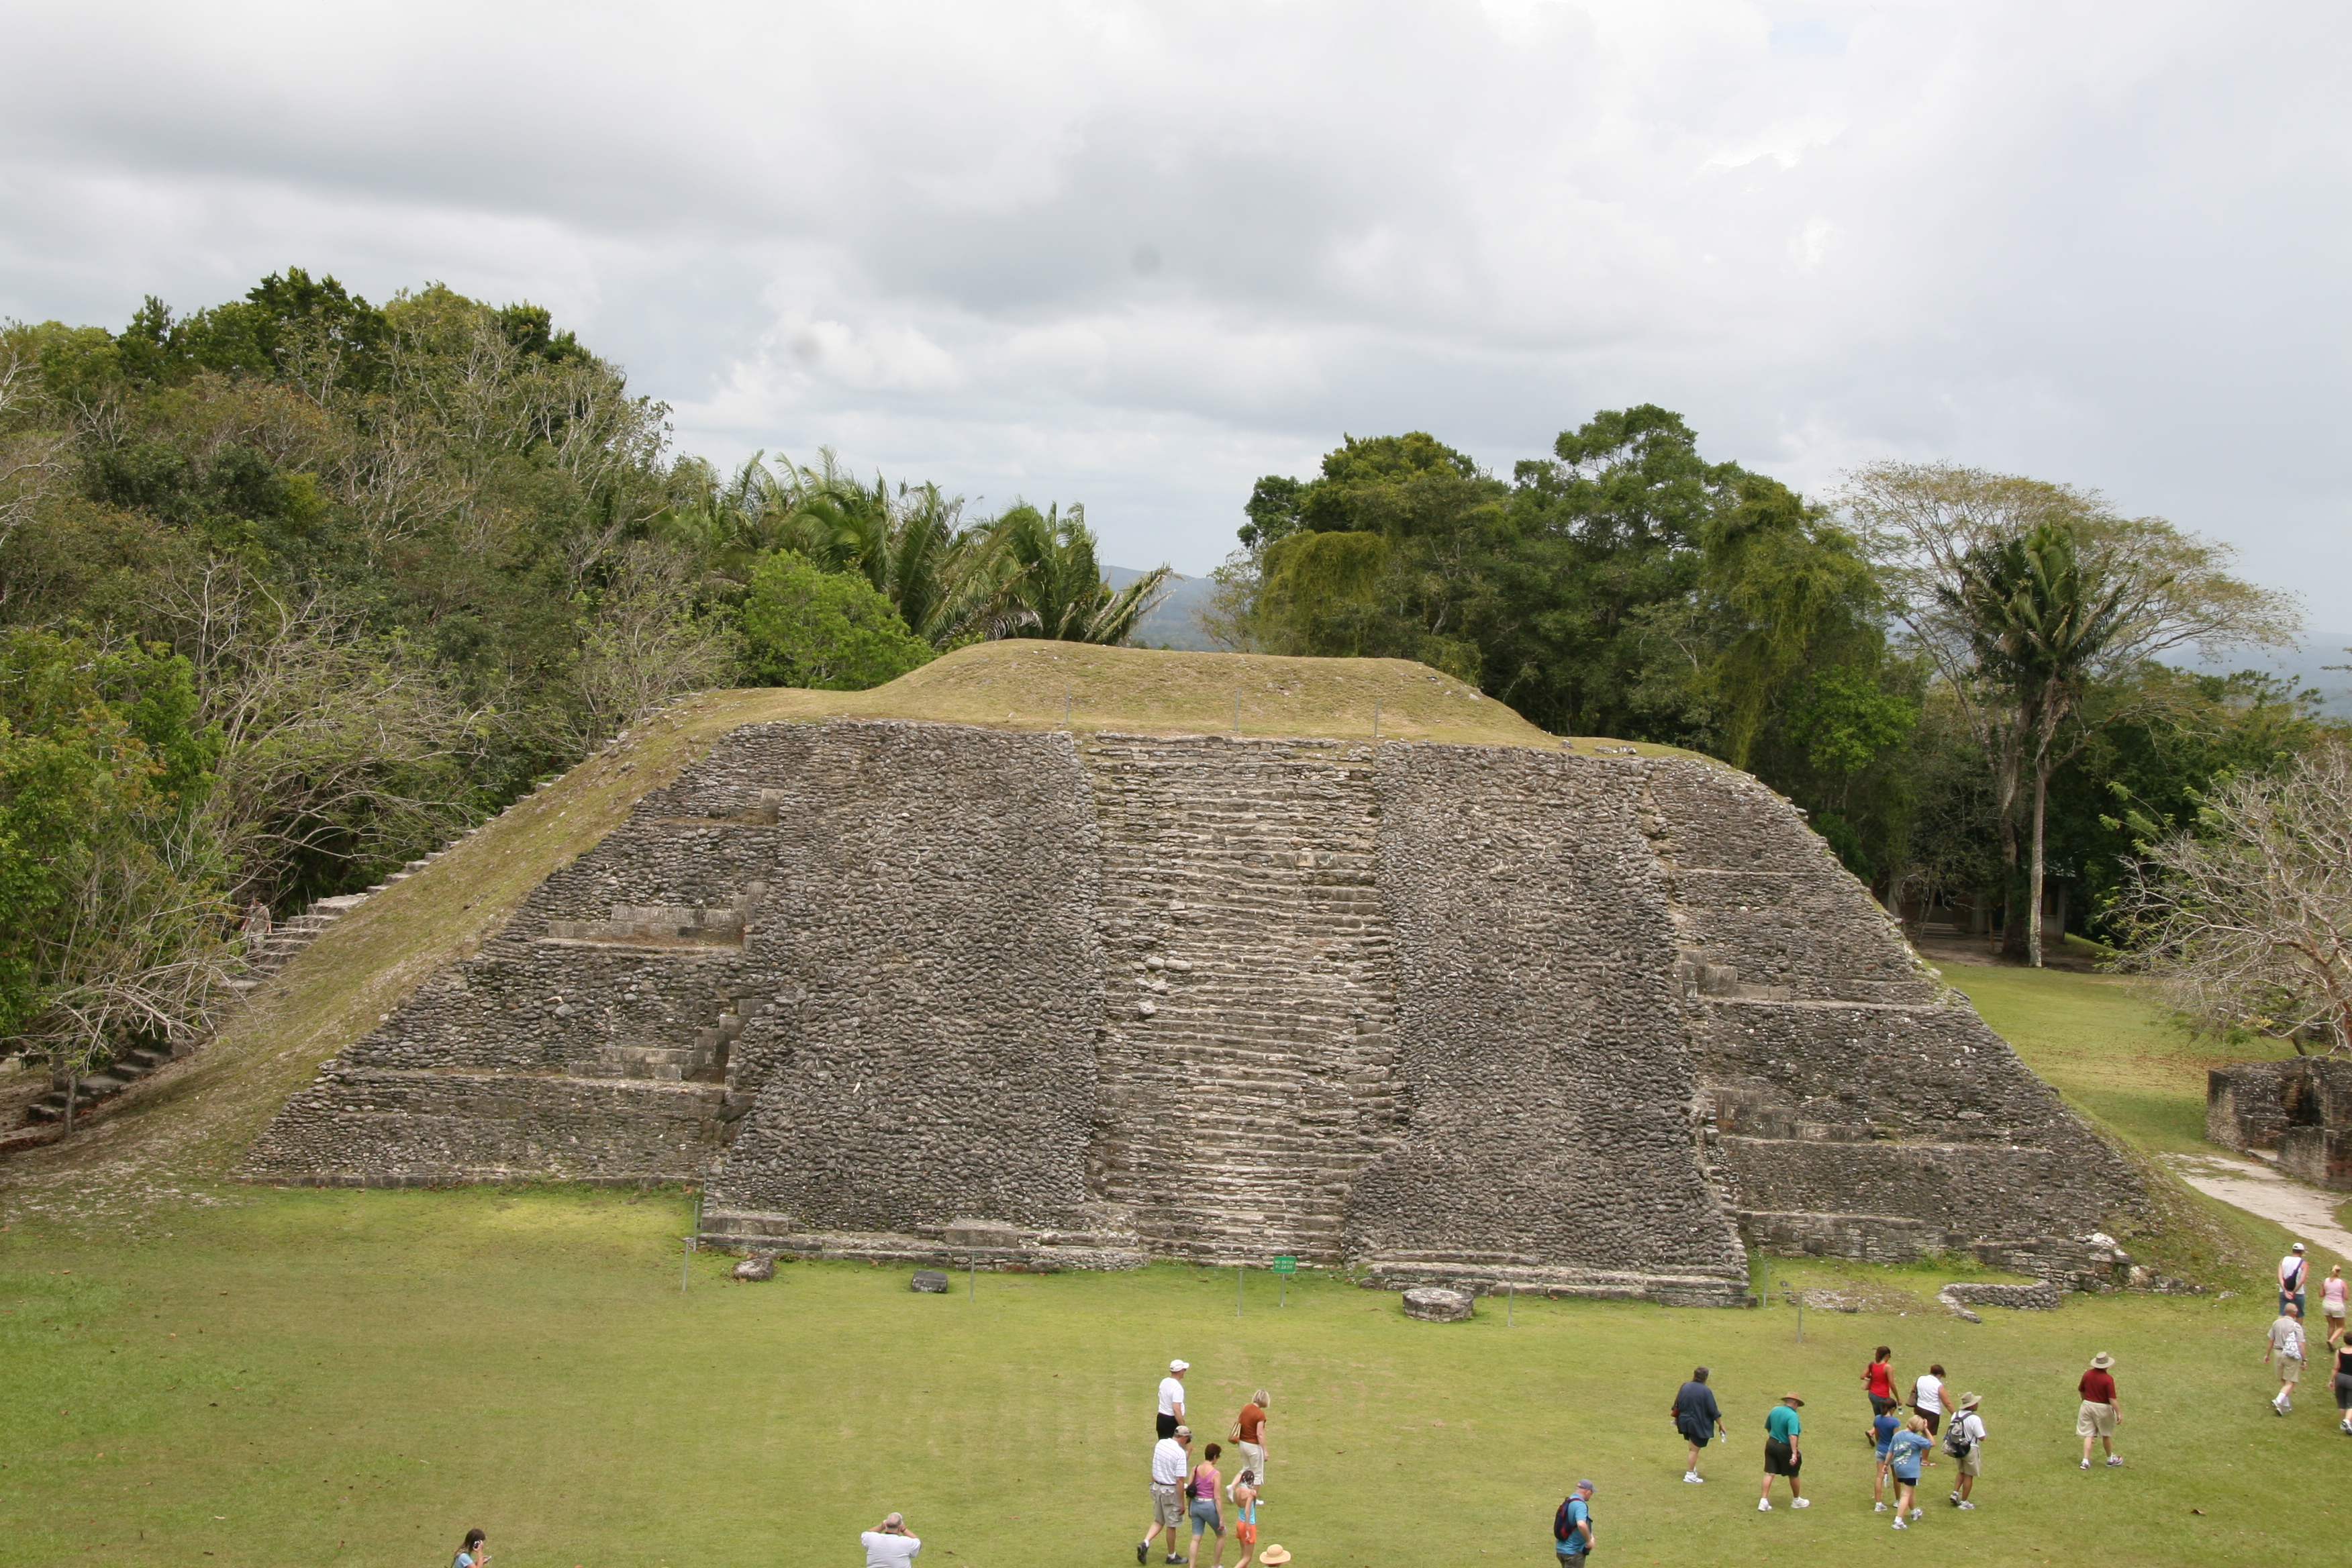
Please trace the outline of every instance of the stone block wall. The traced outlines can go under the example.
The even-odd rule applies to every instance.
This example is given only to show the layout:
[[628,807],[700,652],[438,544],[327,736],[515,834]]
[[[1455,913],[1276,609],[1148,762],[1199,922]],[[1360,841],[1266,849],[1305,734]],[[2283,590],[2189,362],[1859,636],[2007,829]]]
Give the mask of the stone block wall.
[[289,1101],[244,1163],[268,1181],[703,1180],[709,1239],[823,1256],[967,1258],[1018,1267],[1128,1267],[1154,1255],[1225,1263],[1289,1254],[1400,1284],[1431,1281],[1721,1303],[1745,1296],[1742,1244],[1889,1258],[1964,1245],[2068,1267],[2070,1239],[2137,1201],[2128,1170],[1934,977],[1789,807],[1750,779],[1707,764],[1470,747],[1013,732],[943,724],[838,721],[743,727],[535,891],[479,953],[447,967]]
[[2250,1152],[2275,1151],[2280,1168],[2313,1184],[2352,1191],[2352,1058],[2298,1057],[2273,1062],[2238,1064],[2210,1071],[2207,1134],[2213,1142]]

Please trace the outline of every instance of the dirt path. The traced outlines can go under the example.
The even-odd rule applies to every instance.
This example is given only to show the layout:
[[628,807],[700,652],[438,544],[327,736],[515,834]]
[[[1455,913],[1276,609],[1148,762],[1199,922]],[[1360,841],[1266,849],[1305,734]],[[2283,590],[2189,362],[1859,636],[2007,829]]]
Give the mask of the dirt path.
[[2172,1154],[2161,1158],[2189,1187],[2280,1225],[2305,1242],[2326,1248],[2342,1259],[2352,1262],[2352,1235],[2336,1222],[2335,1212],[2346,1200],[2346,1194],[2312,1188],[2258,1161],[2221,1156]]

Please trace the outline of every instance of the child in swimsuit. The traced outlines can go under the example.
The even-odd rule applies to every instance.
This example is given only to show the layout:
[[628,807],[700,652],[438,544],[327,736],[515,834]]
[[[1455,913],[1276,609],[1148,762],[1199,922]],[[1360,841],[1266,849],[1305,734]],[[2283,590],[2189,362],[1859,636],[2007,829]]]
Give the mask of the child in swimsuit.
[[1253,1471],[1244,1468],[1239,1474],[1230,1494],[1236,1510],[1234,1535],[1242,1552],[1234,1568],[1248,1568],[1257,1538],[1255,1475]]

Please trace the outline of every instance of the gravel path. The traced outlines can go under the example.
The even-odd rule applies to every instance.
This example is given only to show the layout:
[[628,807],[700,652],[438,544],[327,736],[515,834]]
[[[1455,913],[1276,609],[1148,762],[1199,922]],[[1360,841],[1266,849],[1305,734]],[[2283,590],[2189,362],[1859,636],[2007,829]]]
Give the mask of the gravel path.
[[2280,1225],[2303,1240],[2326,1248],[2344,1259],[2352,1260],[2352,1235],[2336,1222],[2335,1213],[2348,1195],[2313,1188],[2259,1161],[2214,1155],[2163,1155],[2168,1165],[2192,1188]]

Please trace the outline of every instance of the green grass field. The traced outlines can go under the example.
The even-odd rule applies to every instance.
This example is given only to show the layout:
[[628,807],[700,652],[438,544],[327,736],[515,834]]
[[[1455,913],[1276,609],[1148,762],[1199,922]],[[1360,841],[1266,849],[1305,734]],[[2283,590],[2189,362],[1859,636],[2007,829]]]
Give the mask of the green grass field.
[[[926,1568],[1118,1567],[1142,1530],[1151,1390],[1169,1356],[1191,1359],[1204,1436],[1217,1436],[1251,1386],[1274,1391],[1274,1470],[1265,1532],[1307,1568],[1540,1561],[1552,1507],[1579,1474],[1596,1479],[1604,1563],[1964,1562],[1968,1563],[2342,1563],[2350,1521],[2332,1485],[2352,1453],[2317,1389],[2289,1421],[2270,1415],[2259,1339],[2277,1229],[2168,1184],[2163,1235],[2133,1241],[2145,1257],[2237,1296],[2075,1298],[2062,1311],[1957,1322],[1931,1304],[1950,1271],[1759,1260],[1774,1304],[1754,1312],[1532,1301],[1444,1327],[1406,1321],[1393,1295],[1303,1279],[1278,1310],[1272,1279],[1254,1275],[1237,1318],[1233,1275],[1166,1266],[1124,1276],[982,1276],[973,1295],[913,1296],[902,1270],[794,1264],[765,1286],[734,1286],[708,1257],[679,1289],[690,1195],[574,1190],[351,1193],[246,1188],[224,1173],[278,1100],[440,963],[477,943],[529,891],[732,723],[839,712],[1055,726],[1067,688],[1076,727],[1207,729],[1240,689],[1246,732],[1346,734],[1381,701],[1383,731],[1427,739],[1558,743],[1416,666],[1015,646],[984,658],[956,654],[876,693],[714,693],[676,709],[336,926],[212,1046],[61,1147],[0,1165],[0,1564],[445,1564],[467,1525],[489,1529],[500,1568],[857,1564],[856,1531],[898,1507],[927,1541]],[[1948,977],[2084,1111],[2147,1154],[2197,1148],[2209,1053],[2112,980],[2077,974],[1956,967]],[[1983,1392],[1992,1436],[1976,1513],[1938,1509],[1906,1536],[1872,1513],[1857,1373],[1882,1341],[1906,1373],[1940,1359],[1955,1384]],[[1784,1389],[1807,1394],[1811,1510],[1754,1511],[1763,1410]],[[2073,1380],[2097,1349],[2120,1357],[2126,1468],[2076,1471]],[[1689,1488],[1663,1407],[1698,1361],[1711,1365],[1735,1433]],[[1865,1299],[1868,1311],[1797,1314],[1777,1300],[1780,1282]]]

